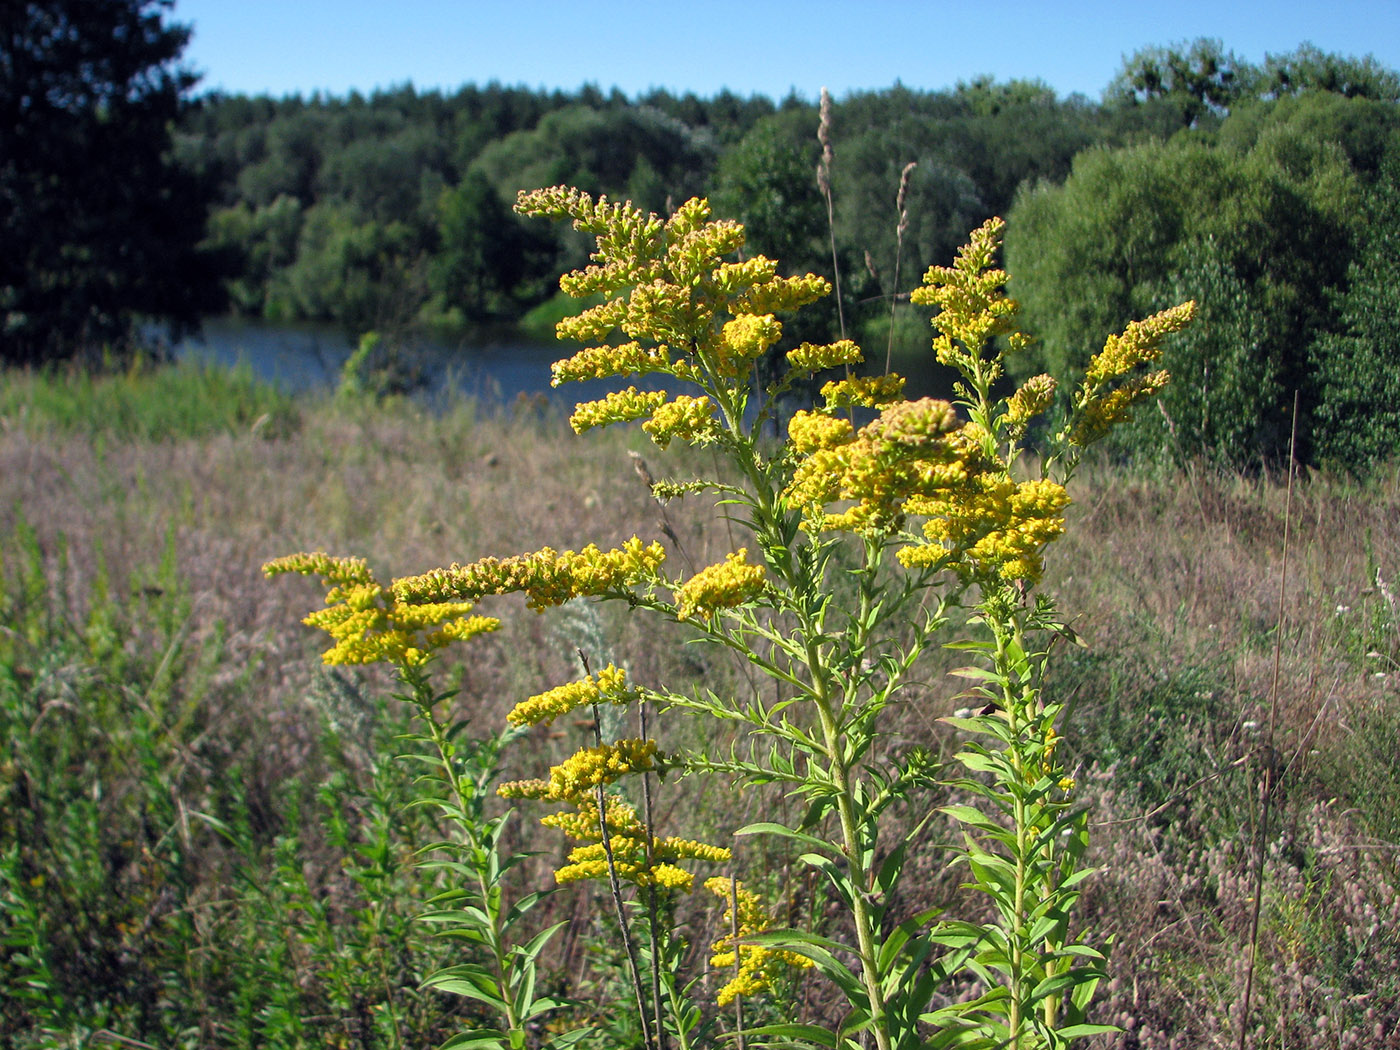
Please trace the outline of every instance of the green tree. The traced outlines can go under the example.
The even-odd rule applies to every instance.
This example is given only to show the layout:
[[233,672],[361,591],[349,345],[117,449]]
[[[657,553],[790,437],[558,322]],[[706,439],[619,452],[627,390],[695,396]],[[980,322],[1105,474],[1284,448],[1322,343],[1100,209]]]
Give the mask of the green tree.
[[217,300],[217,274],[213,257],[198,250],[205,212],[205,187],[171,162],[171,127],[197,78],[177,63],[189,36],[188,28],[165,22],[172,0],[34,0],[4,4],[0,21],[0,227],[7,248],[0,259],[0,361],[22,364],[130,349],[143,317],[191,327]]
[[1361,474],[1377,462],[1393,458],[1400,447],[1400,338],[1395,319],[1400,316],[1400,148],[1393,148],[1366,203],[1363,244],[1349,273],[1349,285],[1340,299],[1341,324],[1338,331],[1324,335],[1314,348],[1321,391],[1318,409],[1319,449],[1323,458]]
[[[1307,458],[1317,391],[1309,347],[1336,324],[1335,292],[1345,285],[1347,265],[1360,232],[1359,207],[1365,182],[1341,144],[1320,139],[1307,120],[1281,119],[1237,149],[1230,133],[1231,116],[1219,133],[1221,145],[1198,133],[1117,150],[1095,149],[1079,156],[1063,186],[1041,185],[1022,194],[1011,214],[1006,257],[1015,292],[1044,341],[1020,366],[1066,377],[1096,350],[1093,333],[1112,329],[1181,295],[1201,299],[1205,316],[1189,340],[1167,349],[1166,366],[1179,379],[1162,405],[1177,425],[1158,436],[1177,457],[1205,453],[1237,466],[1286,455],[1293,390],[1302,394],[1301,452]],[[1151,426],[1127,441],[1151,446]]]
[[1175,111],[1182,127],[1195,127],[1208,118],[1224,116],[1237,100],[1253,92],[1257,81],[1257,70],[1224,48],[1219,40],[1199,38],[1190,43],[1143,49],[1124,61],[1124,67],[1105,91],[1105,99],[1110,105],[1129,106],[1158,104]]

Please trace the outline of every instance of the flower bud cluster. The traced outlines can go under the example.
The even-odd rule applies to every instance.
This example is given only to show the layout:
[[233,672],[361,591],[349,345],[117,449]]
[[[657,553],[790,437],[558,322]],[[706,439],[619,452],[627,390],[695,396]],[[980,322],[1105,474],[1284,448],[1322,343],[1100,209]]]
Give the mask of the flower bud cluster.
[[775,923],[762,904],[757,895],[729,877],[713,877],[705,882],[705,888],[725,902],[724,927],[732,931],[736,924],[735,909],[737,904],[738,944],[732,932],[713,942],[710,965],[716,969],[733,968],[738,962],[738,972],[717,993],[717,1004],[722,1007],[738,996],[750,997],[767,989],[783,967],[811,968],[812,960],[792,952],[760,945],[742,943],[743,939],[770,928]]
[[703,569],[678,587],[675,592],[677,615],[680,619],[712,616],[721,609],[733,608],[755,601],[762,592],[765,582],[765,569],[761,566],[747,563],[747,548],[728,555],[726,561]]
[[321,656],[326,665],[359,665],[383,662],[405,669],[424,666],[435,652],[451,643],[499,628],[498,619],[470,614],[473,607],[471,601],[455,600],[408,604],[399,601],[393,590],[378,583],[362,558],[339,558],[319,553],[297,554],[269,561],[262,568],[267,577],[289,573],[320,577],[327,589],[324,608],[308,615],[302,622],[327,632],[336,643]]
[[605,552],[591,544],[578,552],[567,550],[561,553],[550,548],[504,559],[489,557],[468,565],[435,570],[425,574],[394,581],[393,588],[398,601],[408,604],[474,600],[484,595],[524,592],[529,606],[538,611],[578,597],[592,597],[622,592],[636,585],[654,583],[665,556],[664,548],[657,542],[645,545],[635,536],[618,548]]
[[639,690],[627,688],[625,670],[609,664],[594,675],[553,688],[519,703],[506,715],[509,723],[516,726],[546,724],[579,708],[605,702],[617,704],[626,704],[638,699],[641,694]]

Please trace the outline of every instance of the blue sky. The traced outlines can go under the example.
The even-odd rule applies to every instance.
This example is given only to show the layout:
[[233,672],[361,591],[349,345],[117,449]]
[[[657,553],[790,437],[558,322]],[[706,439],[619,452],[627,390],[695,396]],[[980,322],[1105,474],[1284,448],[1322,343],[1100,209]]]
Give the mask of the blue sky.
[[700,0],[685,4],[654,0],[615,0],[603,4],[524,0],[176,0],[174,18],[195,28],[185,60],[205,77],[200,88],[279,95],[317,91],[339,95],[412,82],[422,90],[488,82],[572,90],[589,81],[634,96],[655,86],[707,96],[722,90],[780,98],[794,90],[810,100],[825,85],[838,97],[852,90],[886,88],[898,80],[909,88],[937,90],[986,72],[998,78],[1040,78],[1062,95],[1079,92],[1096,99],[1127,55],[1141,48],[1212,36],[1250,62],[1309,41],[1326,51],[1373,56],[1390,69],[1400,68],[1400,0],[1211,0],[1036,2],[1025,0],[867,0],[858,3],[827,0]]

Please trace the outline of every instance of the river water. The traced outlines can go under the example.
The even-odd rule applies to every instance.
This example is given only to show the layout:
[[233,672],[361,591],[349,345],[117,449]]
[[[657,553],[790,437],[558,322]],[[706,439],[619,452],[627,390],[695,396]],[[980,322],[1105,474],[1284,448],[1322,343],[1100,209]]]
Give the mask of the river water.
[[[487,404],[508,405],[523,397],[545,396],[562,406],[597,398],[615,387],[615,381],[572,382],[559,389],[550,387],[550,364],[571,352],[568,345],[541,346],[518,343],[455,345],[420,338],[400,351],[404,362],[420,381],[415,397],[440,404],[457,395],[470,395]],[[292,393],[332,391],[339,382],[341,368],[355,347],[339,329],[317,326],[276,326],[225,319],[207,320],[200,336],[176,344],[176,355],[230,367],[245,365],[259,378]],[[915,397],[930,393],[935,377],[906,367],[903,373],[910,376],[905,395]],[[650,376],[628,381],[642,388],[657,389],[668,377]]]

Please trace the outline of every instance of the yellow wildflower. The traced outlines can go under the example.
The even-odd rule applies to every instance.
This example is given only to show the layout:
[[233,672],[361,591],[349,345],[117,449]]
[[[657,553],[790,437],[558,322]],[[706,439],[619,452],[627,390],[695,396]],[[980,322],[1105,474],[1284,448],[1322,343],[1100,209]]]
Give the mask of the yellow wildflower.
[[844,365],[855,365],[863,361],[863,354],[858,345],[850,340],[841,340],[828,344],[814,344],[807,342],[788,352],[786,356],[790,365],[795,372],[809,374]]
[[642,429],[648,434],[659,448],[666,449],[674,438],[678,438],[691,444],[700,445],[708,444],[718,438],[720,430],[715,418],[715,406],[707,396],[677,395],[674,399],[657,407],[650,420],[642,425]]
[[716,999],[719,1006],[725,1006],[737,996],[751,996],[767,989],[784,965],[809,969],[813,964],[810,959],[787,950],[742,943],[743,939],[770,928],[774,922],[756,895],[728,877],[713,877],[705,882],[704,887],[726,903],[724,921],[725,928],[732,931],[736,923],[734,907],[737,903],[738,942],[731,932],[715,941],[712,946],[711,966],[717,968],[733,968],[738,961],[738,973],[720,989]]
[[507,715],[507,721],[514,725],[527,725],[549,724],[555,719],[578,708],[604,702],[627,703],[637,698],[639,691],[626,689],[626,671],[610,664],[595,675],[559,686],[531,697],[515,706]]
[[825,383],[821,391],[826,403],[825,410],[831,411],[852,407],[876,408],[893,403],[901,397],[905,381],[904,377],[893,374],[873,377],[857,377]]
[[329,633],[335,644],[321,656],[326,665],[386,663],[403,668],[420,667],[430,659],[433,653],[454,641],[463,640],[500,627],[497,619],[469,614],[474,605],[468,600],[452,600],[413,605],[400,602],[393,591],[378,583],[362,558],[337,558],[318,552],[275,559],[262,566],[266,576],[288,573],[319,576],[328,588],[324,608],[308,615],[302,622]]
[[538,611],[580,596],[590,597],[619,592],[638,584],[652,582],[665,558],[664,547],[654,542],[646,546],[635,536],[618,548],[604,552],[592,544],[580,551],[555,552],[552,548],[504,559],[488,557],[464,567],[460,565],[394,581],[394,593],[399,601],[411,604],[475,599],[484,595],[525,592],[528,605]]
[[649,771],[655,769],[658,750],[654,740],[623,739],[610,744],[581,749],[563,762],[551,768],[549,778],[551,800],[573,801],[584,797],[599,785],[613,782],[631,773]]
[[667,395],[662,391],[639,392],[634,385],[624,390],[611,392],[600,400],[578,404],[569,421],[574,431],[579,434],[594,427],[605,426],[615,423],[632,421],[649,416],[666,401]]
[[724,608],[734,608],[755,600],[763,590],[765,575],[764,566],[748,564],[746,548],[727,556],[726,561],[703,569],[677,588],[675,594],[678,617],[684,620],[696,615],[709,616]]

